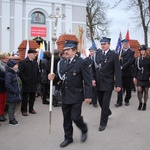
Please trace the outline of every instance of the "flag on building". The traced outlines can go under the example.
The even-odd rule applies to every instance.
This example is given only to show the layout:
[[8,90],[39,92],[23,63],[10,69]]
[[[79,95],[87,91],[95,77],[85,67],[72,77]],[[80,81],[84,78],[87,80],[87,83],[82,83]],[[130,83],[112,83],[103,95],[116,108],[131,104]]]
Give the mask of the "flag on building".
[[29,40],[27,40],[26,49],[25,53],[25,57],[23,58],[26,58],[28,53],[29,47]]
[[117,44],[115,51],[116,53],[120,53],[118,52],[120,51],[122,47],[122,42],[121,44],[122,36],[120,31]]

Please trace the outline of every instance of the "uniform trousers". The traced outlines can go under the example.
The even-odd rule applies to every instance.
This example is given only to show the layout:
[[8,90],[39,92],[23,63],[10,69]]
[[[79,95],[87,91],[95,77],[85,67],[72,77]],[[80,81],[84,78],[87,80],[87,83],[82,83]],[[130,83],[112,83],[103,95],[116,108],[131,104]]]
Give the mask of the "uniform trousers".
[[93,95],[92,98],[93,105],[97,104],[97,91],[95,87],[92,87],[92,91],[93,89],[92,94]]
[[113,91],[97,91],[98,101],[100,105],[101,109],[100,125],[101,126],[106,126],[107,124],[109,114],[110,116],[111,114],[111,110],[109,109],[110,103],[112,92]]
[[[130,97],[131,99],[132,85],[133,77],[131,76],[127,77],[122,77],[123,87],[124,88],[126,93],[125,97],[125,101],[124,99],[125,103],[129,103]],[[117,104],[122,104],[123,100],[123,93],[122,88],[118,93],[117,100]]]
[[32,93],[23,93],[22,95],[22,99],[21,112],[27,112],[27,107],[29,102],[29,111],[33,111],[35,109],[33,109],[35,98],[35,92],[30,92]]
[[87,131],[87,127],[83,120],[83,117],[81,116],[82,102],[78,103],[72,104],[66,104],[62,103],[62,108],[63,116],[64,120],[63,125],[65,135],[64,136],[65,140],[72,142],[73,140],[73,131],[72,120],[76,125],[79,129],[80,129],[82,133],[86,133]]

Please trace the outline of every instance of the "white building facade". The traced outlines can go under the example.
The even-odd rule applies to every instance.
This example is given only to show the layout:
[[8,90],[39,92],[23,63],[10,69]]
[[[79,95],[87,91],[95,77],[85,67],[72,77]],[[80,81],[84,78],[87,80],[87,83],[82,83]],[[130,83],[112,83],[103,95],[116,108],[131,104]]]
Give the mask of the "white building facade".
[[86,30],[86,0],[1,0],[0,3],[0,51],[12,52],[16,52],[18,49],[18,47],[23,40],[31,40],[38,36],[42,37],[44,40],[49,41],[52,43],[51,40],[53,34],[54,28],[55,18],[51,18],[50,15],[55,15],[56,13],[56,9],[60,9],[60,16],[61,14],[65,15],[65,18],[58,18],[57,31],[57,37],[62,34],[67,33],[76,33],[79,26],[83,27],[84,31]]

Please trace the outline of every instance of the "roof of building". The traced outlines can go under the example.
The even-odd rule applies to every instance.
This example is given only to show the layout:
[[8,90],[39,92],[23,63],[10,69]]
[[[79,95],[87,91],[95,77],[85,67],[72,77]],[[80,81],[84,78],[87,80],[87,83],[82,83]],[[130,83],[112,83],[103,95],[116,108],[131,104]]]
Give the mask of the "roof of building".
[[[130,39],[129,44],[130,44],[130,48],[135,51],[135,55],[133,55],[137,58],[139,56],[139,52],[140,42],[139,44],[138,40],[136,40]],[[148,48],[148,52],[150,55],[150,48]]]

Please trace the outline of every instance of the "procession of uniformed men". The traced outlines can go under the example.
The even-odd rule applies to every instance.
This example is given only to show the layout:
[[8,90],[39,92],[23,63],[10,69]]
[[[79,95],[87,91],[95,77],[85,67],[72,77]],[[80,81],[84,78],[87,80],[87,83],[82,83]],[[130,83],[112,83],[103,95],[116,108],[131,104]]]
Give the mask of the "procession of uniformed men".
[[[127,39],[122,40],[122,49],[117,53],[116,53],[110,49],[111,39],[112,38],[104,37],[100,40],[101,47],[102,48],[98,49],[93,45],[89,48],[90,54],[86,59],[81,58],[80,54],[77,49],[78,45],[78,42],[73,40],[66,40],[63,49],[60,53],[60,59],[57,59],[57,63],[55,63],[54,69],[54,73],[50,73],[51,59],[51,55],[48,51],[44,53],[43,61],[41,63],[41,74],[39,74],[39,70],[38,63],[36,59],[38,54],[36,50],[30,49],[28,51],[27,57],[19,62],[19,72],[18,74],[22,82],[22,100],[21,111],[23,116],[28,116],[28,112],[32,114],[36,114],[36,111],[34,110],[35,92],[36,94],[37,83],[41,82],[42,87],[41,93],[42,103],[47,105],[50,102],[47,99],[47,93],[49,85],[49,80],[54,80],[55,92],[57,91],[57,96],[54,94],[53,100],[58,104],[58,96],[61,104],[52,106],[56,107],[61,105],[63,117],[64,140],[60,145],[61,148],[68,146],[69,144],[73,142],[73,123],[78,127],[81,132],[80,141],[85,142],[88,136],[88,125],[86,121],[85,123],[82,114],[82,103],[93,104],[94,108],[98,108],[97,101],[101,109],[100,118],[98,129],[101,132],[105,130],[107,126],[109,117],[113,113],[110,109],[110,103],[113,90],[118,93],[117,94],[115,107],[121,107],[124,101],[126,106],[130,106],[131,93],[133,85],[137,85],[137,94],[139,102],[138,108],[139,112],[141,110],[145,111],[147,106],[148,94],[150,78],[150,59],[148,54],[146,45],[141,45],[139,49],[139,54],[138,58],[134,59],[134,51],[130,48],[129,43]],[[1,89],[5,87],[1,85],[0,90],[0,97],[3,98],[3,102],[0,103],[0,121],[5,121],[6,119],[3,114],[4,114],[4,104],[6,98],[5,93],[7,89]],[[4,67],[7,66],[6,61],[3,61],[4,58],[4,53],[2,56],[0,55],[3,59],[0,60],[0,75],[1,79],[0,82],[4,85],[5,81],[4,77],[5,71]],[[16,120],[14,120],[13,124],[10,124],[16,126]],[[42,80],[40,80],[39,75],[41,75]],[[123,92],[125,98],[123,99]],[[144,99],[144,103],[143,103],[142,99]],[[2,63],[4,65],[1,67]]]
[[[49,74],[49,79],[54,81],[60,79],[62,80],[62,109],[64,120],[63,124],[64,130],[64,141],[60,145],[60,147],[65,147],[69,144],[73,142],[73,131],[72,122],[74,122],[81,131],[81,142],[85,142],[87,138],[88,134],[88,128],[86,122],[85,124],[82,115],[81,117],[82,104],[83,100],[84,102],[93,104],[93,106],[97,107],[97,100],[101,108],[101,113],[98,131],[103,131],[107,127],[108,119],[112,113],[110,109],[110,103],[113,89],[118,93],[117,100],[115,106],[117,107],[122,106],[123,102],[123,92],[126,93],[124,101],[126,106],[129,106],[131,97],[131,92],[133,84],[133,78],[136,79],[133,73],[134,66],[135,60],[134,55],[134,51],[130,47],[127,39],[122,40],[122,48],[118,54],[111,50],[110,49],[111,38],[104,37],[100,40],[101,48],[97,50],[93,45],[89,49],[90,53],[89,58],[83,59],[76,55],[77,49],[77,43],[74,41],[67,40],[64,47],[63,52],[65,54],[65,58],[59,62],[58,70],[58,74]],[[147,70],[147,76],[146,81],[149,87],[150,67],[148,72]],[[141,105],[142,101],[141,99],[138,104]],[[141,78],[141,82],[143,83],[144,78]],[[141,108],[138,107],[138,110],[141,110]],[[145,67],[143,64],[143,71]],[[143,89],[147,89],[144,86]],[[96,100],[93,99],[96,97]],[[136,70],[138,71],[138,67]],[[139,93],[139,89],[137,92]],[[145,104],[147,100],[146,98]],[[146,110],[146,108],[142,110]]]

